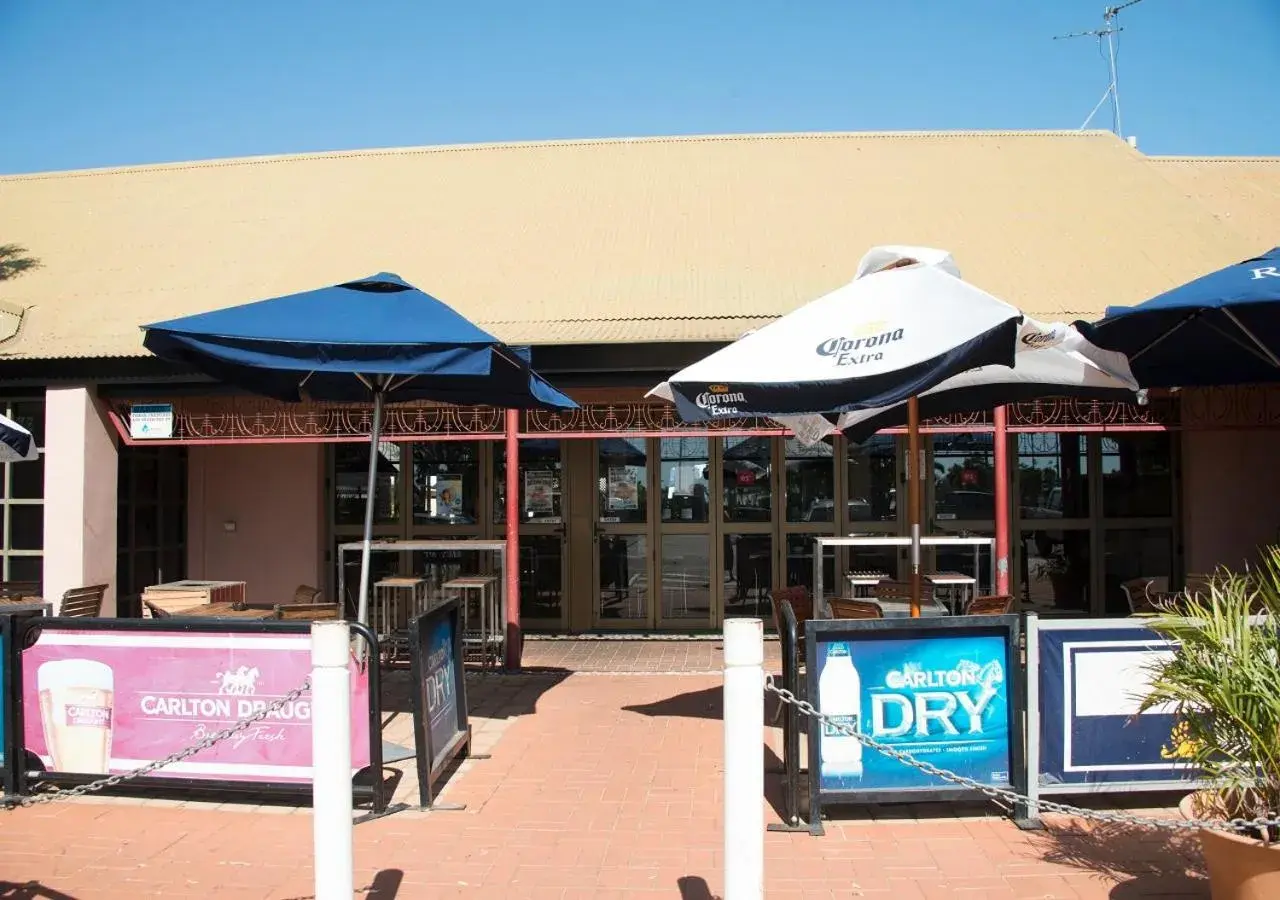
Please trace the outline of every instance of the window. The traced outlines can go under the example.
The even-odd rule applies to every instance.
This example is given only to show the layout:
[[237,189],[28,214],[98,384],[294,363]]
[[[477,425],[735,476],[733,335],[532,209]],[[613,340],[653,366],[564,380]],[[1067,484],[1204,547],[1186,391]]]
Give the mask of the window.
[[723,516],[726,523],[740,524],[749,523],[769,523],[772,517],[771,510],[772,493],[771,489],[772,453],[770,439],[762,437],[733,437],[725,439],[723,457]]
[[45,416],[43,400],[0,400],[0,408],[6,416],[29,430],[40,450],[40,459],[4,464],[0,484],[0,500],[3,504],[3,515],[0,519],[0,550],[3,560],[3,580],[43,582],[43,493]]
[[934,516],[938,522],[983,520],[994,519],[994,452],[992,435],[985,433],[941,435],[932,438],[933,450]]
[[1159,518],[1172,516],[1173,485],[1172,442],[1168,432],[1107,435],[1101,438],[1101,459],[1103,494],[1103,515],[1109,518]]
[[896,491],[896,440],[893,436],[877,435],[860,444],[849,443],[847,461],[848,520],[855,523],[876,522],[894,522],[897,518]]
[[468,441],[432,441],[412,444],[413,478],[413,521],[416,526],[441,525],[449,526],[474,525],[479,521],[477,507],[480,491],[479,443]]
[[[528,439],[520,441],[518,451],[520,490],[519,500],[521,521],[525,523],[559,523],[563,516],[563,495],[561,442],[550,439]],[[494,498],[493,519],[496,524],[506,524],[506,447],[504,442],[495,442],[493,490]]]
[[785,468],[786,523],[829,523],[839,521],[835,515],[834,460],[832,443],[824,442],[809,446],[792,437],[784,443]]

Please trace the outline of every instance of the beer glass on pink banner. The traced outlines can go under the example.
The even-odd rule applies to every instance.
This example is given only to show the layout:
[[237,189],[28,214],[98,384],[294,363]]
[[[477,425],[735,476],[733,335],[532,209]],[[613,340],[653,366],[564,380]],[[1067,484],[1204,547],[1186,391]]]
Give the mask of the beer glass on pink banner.
[[44,735],[54,771],[106,775],[110,770],[113,725],[114,673],[110,666],[95,660],[71,658],[45,662],[37,671],[39,703]]

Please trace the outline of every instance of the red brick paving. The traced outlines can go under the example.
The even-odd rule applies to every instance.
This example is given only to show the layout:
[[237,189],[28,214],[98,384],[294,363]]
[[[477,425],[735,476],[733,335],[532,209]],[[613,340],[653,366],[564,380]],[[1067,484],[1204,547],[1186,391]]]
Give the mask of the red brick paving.
[[[366,897],[408,898],[597,898],[712,900],[722,886],[720,680],[717,676],[585,675],[557,679],[523,676],[523,710],[537,690],[536,714],[520,714],[500,736],[490,760],[473,762],[452,781],[444,799],[468,804],[462,812],[403,813],[356,826],[357,882]],[[914,821],[900,810],[892,818],[829,823],[827,837],[772,833],[766,835],[767,896],[772,900],[863,897],[903,900],[942,897],[981,898],[1208,897],[1205,884],[1191,868],[1199,856],[1190,837],[1177,844],[1126,830],[1091,831],[1062,824],[1045,833],[1024,833],[997,817]],[[303,811],[231,811],[105,802],[61,804],[0,814],[0,897],[140,898],[145,897],[306,898],[312,894],[310,817]]]

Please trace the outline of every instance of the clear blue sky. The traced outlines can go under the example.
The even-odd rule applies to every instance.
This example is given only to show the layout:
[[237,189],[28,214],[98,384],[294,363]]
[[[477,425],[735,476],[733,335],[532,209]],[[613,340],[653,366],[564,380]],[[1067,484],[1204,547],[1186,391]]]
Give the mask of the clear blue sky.
[[[0,172],[21,172],[261,154],[481,141],[761,131],[1078,128],[1106,88],[1106,70],[1093,38],[1054,42],[1055,34],[1099,27],[1104,0],[859,0],[624,2],[617,0],[540,0],[442,3],[431,0],[0,0],[0,83],[5,84]],[[1149,154],[1280,155],[1280,0],[1145,0],[1120,14],[1119,58],[1123,126]],[[1094,123],[1109,128],[1110,112],[1103,108]]]

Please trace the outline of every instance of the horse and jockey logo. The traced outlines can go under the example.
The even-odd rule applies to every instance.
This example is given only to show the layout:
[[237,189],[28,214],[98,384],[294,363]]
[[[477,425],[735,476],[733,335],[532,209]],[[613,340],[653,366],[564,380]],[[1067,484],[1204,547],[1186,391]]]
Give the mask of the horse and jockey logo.
[[250,696],[256,694],[257,681],[261,671],[256,667],[240,666],[237,670],[215,673],[214,683],[218,685],[218,695]]

